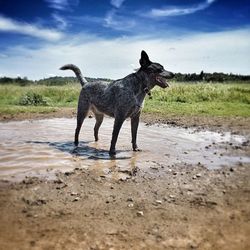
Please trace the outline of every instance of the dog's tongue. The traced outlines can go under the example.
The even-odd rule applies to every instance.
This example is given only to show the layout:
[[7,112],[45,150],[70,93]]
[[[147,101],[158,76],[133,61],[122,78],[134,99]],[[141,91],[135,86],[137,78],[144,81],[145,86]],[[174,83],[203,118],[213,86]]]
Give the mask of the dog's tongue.
[[161,80],[163,84],[167,87],[170,87],[170,85],[167,81],[166,79],[163,79]]

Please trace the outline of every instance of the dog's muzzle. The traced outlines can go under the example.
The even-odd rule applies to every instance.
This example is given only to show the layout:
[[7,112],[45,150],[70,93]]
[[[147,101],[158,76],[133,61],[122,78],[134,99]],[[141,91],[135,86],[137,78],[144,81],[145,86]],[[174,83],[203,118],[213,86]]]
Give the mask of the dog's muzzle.
[[160,87],[161,86],[163,88],[169,87],[170,86],[168,82],[167,83],[167,79],[172,79],[174,76],[175,75],[171,72],[165,70],[156,76],[156,80]]

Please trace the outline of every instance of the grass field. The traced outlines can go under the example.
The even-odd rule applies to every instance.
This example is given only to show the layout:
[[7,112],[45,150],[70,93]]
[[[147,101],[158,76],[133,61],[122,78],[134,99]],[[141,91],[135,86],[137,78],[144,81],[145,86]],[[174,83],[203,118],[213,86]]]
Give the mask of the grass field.
[[[207,84],[203,83],[173,83],[170,88],[166,89],[155,88],[152,92],[152,99],[147,97],[145,101],[144,112],[153,113],[158,113],[164,116],[168,114],[185,115],[229,116],[250,117],[250,83],[228,83],[224,84],[220,83]],[[80,85],[71,84],[73,85],[54,86],[34,85],[27,86],[9,85],[0,85],[0,114],[14,114],[22,112],[43,113],[54,112],[57,108],[68,107],[76,107],[80,89]]]

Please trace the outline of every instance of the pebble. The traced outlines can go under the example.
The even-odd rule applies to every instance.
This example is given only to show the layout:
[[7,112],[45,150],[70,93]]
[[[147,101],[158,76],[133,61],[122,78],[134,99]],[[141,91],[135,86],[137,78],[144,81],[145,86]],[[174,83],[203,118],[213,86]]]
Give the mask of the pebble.
[[199,174],[196,174],[197,179],[198,178],[201,177],[201,176],[200,172]]
[[65,172],[64,175],[68,176],[73,174],[75,172]]
[[79,197],[75,197],[73,201],[76,202],[74,201],[79,201],[80,198]]
[[71,196],[75,196],[79,193],[74,192],[71,192]]
[[129,203],[128,206],[129,207],[131,208],[135,206],[134,205],[133,203]]
[[54,183],[59,184],[63,184],[64,183],[63,180],[59,178],[60,179],[55,180]]
[[156,166],[150,166],[150,168],[154,170],[158,170],[158,167]]
[[123,176],[118,179],[121,181],[127,181],[125,180],[132,178],[129,176]]
[[134,199],[130,197],[126,200],[132,202],[133,200]]
[[144,216],[144,215],[143,211],[137,211],[136,215],[137,213],[137,216],[142,216],[140,217]]
[[35,246],[36,242],[34,241],[30,241],[30,245],[33,246]]
[[158,204],[162,204],[162,202],[163,201],[159,200],[154,201]]

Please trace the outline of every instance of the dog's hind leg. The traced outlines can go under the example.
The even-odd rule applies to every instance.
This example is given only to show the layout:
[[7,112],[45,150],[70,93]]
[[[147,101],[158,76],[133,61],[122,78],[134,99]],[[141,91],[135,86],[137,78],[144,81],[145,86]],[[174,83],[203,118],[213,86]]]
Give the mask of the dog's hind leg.
[[82,124],[88,113],[90,106],[88,100],[79,100],[78,106],[77,117],[77,126],[75,132],[75,140],[74,142],[75,146],[78,146],[79,142],[79,135]]
[[99,137],[98,139],[98,132],[101,125],[103,121],[104,115],[99,113],[94,113],[95,115],[96,122],[94,128],[94,133],[95,141],[98,141]]
[[109,152],[110,155],[112,156],[116,154],[116,152],[115,148],[119,132],[125,119],[124,117],[120,116],[116,117],[115,116],[115,120],[113,130],[111,144]]
[[136,116],[131,117],[131,129],[132,141],[132,145],[133,151],[141,151],[138,149],[137,142],[137,133],[139,122],[140,113],[136,114]]

